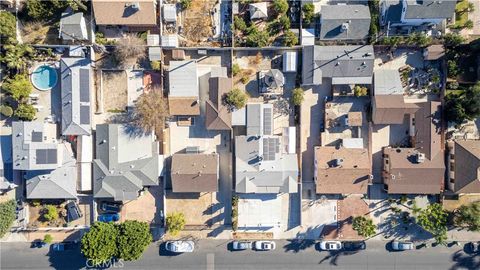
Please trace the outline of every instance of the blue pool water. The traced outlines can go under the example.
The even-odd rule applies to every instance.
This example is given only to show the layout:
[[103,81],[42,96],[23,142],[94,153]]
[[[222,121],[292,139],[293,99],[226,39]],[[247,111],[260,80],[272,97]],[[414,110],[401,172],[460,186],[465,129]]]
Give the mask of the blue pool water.
[[31,80],[33,84],[37,89],[45,91],[52,89],[57,84],[58,76],[55,68],[46,65],[42,65],[37,67],[31,75]]

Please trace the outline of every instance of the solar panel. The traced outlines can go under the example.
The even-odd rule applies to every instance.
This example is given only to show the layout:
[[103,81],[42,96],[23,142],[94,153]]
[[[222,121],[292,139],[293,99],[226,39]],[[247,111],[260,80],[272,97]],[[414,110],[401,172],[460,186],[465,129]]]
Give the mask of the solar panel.
[[275,160],[275,154],[279,152],[279,139],[277,138],[264,138],[263,141],[263,159],[266,160]]
[[80,69],[79,72],[79,78],[80,98],[80,102],[90,102],[90,76],[89,69]]
[[263,129],[264,135],[271,135],[272,133],[272,109],[270,108],[264,108],[264,131]]
[[39,164],[52,164],[57,163],[57,153],[56,149],[37,149],[36,152],[36,163]]
[[90,124],[90,106],[86,105],[88,106],[80,106],[80,124]]
[[42,138],[43,134],[42,132],[38,132],[32,131],[32,142],[42,142]]

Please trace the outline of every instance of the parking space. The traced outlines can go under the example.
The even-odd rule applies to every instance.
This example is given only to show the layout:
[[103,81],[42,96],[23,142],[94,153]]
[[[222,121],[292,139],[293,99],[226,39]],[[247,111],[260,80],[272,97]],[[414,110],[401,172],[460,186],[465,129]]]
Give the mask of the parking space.
[[323,235],[325,239],[348,240],[360,240],[364,238],[358,235],[352,226],[354,217],[368,215],[369,211],[368,204],[359,196],[350,196],[348,197],[337,201],[337,208],[336,210],[337,220],[336,224],[332,225],[326,226],[324,230]]

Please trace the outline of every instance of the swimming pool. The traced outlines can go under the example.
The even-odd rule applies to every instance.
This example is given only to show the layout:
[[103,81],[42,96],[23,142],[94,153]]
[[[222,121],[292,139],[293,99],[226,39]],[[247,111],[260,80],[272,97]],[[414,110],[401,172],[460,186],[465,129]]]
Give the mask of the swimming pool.
[[39,66],[35,69],[31,75],[31,79],[32,83],[36,88],[40,90],[45,91],[49,90],[56,86],[58,79],[58,77],[56,69],[50,66],[44,64]]

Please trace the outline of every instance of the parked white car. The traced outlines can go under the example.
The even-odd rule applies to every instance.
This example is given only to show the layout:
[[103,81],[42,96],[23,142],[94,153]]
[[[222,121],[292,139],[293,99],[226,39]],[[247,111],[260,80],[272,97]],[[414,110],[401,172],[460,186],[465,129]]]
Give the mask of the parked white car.
[[166,250],[171,252],[180,253],[193,252],[194,250],[194,242],[192,241],[167,241],[165,246]]
[[276,246],[275,242],[271,241],[256,241],[254,244],[255,250],[262,251],[264,251],[275,250]]
[[342,248],[342,243],[339,241],[324,241],[320,242],[320,246],[319,244],[321,250],[326,250],[330,251],[341,250]]

